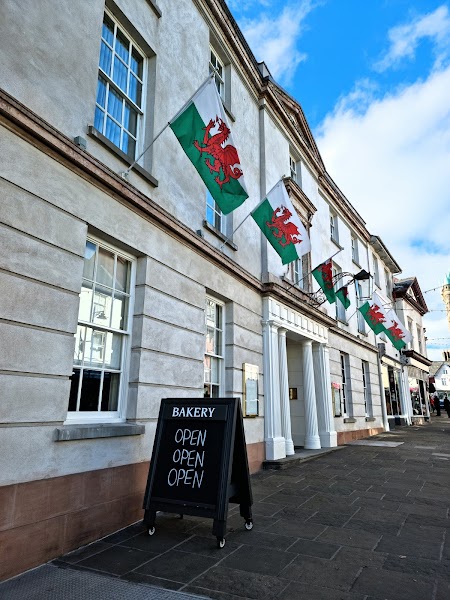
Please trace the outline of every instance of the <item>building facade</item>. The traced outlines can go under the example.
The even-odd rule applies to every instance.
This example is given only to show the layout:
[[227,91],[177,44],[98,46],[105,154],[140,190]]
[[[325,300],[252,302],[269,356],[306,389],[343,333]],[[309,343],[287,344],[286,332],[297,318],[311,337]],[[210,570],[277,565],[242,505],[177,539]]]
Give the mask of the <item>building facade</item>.
[[[389,297],[392,275],[400,270],[377,236],[371,235],[364,222],[328,174],[299,104],[275,83],[264,63],[257,63],[225,3],[220,0],[179,0],[160,7],[151,0],[94,0],[76,9],[69,0],[3,2],[0,11],[2,77],[0,81],[1,210],[0,397],[0,498],[4,508],[0,522],[0,577],[6,578],[91,541],[139,519],[161,397],[241,397],[243,404],[250,470],[258,471],[266,460],[281,460],[299,448],[330,447],[382,431],[387,425],[378,342],[356,310],[364,299],[352,276],[362,270],[372,273],[375,284]],[[250,198],[227,217],[217,207],[167,125],[210,73],[214,77],[238,149]],[[311,237],[311,252],[285,267],[251,218],[237,228],[279,179],[283,177],[292,201]],[[350,307],[323,302],[310,270],[332,255],[336,286],[349,282]],[[381,363],[396,370],[401,363],[387,346]],[[256,383],[256,396],[246,397],[248,379]]]

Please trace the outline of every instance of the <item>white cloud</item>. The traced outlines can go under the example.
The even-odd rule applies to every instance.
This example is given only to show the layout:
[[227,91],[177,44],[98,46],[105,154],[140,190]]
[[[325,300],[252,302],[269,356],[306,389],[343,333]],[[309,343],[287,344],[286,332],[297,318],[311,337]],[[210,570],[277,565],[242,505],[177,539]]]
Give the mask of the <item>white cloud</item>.
[[390,43],[390,47],[384,57],[374,65],[375,69],[381,72],[389,68],[398,66],[402,59],[413,59],[417,48],[420,42],[425,39],[429,39],[433,45],[433,49],[436,57],[436,67],[441,66],[448,57],[449,52],[450,30],[450,15],[447,6],[443,5],[432,12],[427,14],[415,17],[409,23],[394,27],[389,31],[388,35]]
[[317,6],[317,2],[310,0],[304,0],[300,2],[292,3],[283,7],[281,13],[276,14],[276,8],[272,7],[270,12],[260,14],[257,19],[242,19],[241,24],[243,33],[258,61],[264,61],[275,79],[286,86],[292,78],[298,65],[307,58],[306,54],[299,51],[296,46],[299,39],[304,30],[304,21],[308,14]]
[[[408,87],[403,87],[381,98],[376,97],[376,88],[370,81],[357,85],[352,93],[340,99],[333,113],[328,115],[322,124],[316,137],[318,145],[329,173],[367,223],[370,233],[380,235],[403,270],[403,276],[416,276],[423,291],[441,285],[445,274],[450,270],[450,94],[450,67],[434,70],[427,78]],[[450,337],[444,313],[432,312],[425,319],[429,338]],[[429,309],[436,311],[444,308],[438,291],[424,295]]]

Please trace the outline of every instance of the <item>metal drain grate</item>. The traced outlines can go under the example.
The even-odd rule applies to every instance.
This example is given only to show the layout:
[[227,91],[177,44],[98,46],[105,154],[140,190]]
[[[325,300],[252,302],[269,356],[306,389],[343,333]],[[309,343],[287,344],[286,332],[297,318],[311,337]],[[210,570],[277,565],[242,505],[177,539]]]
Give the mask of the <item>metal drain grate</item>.
[[197,596],[181,592],[171,591],[149,585],[130,582],[94,573],[49,565],[45,565],[25,574],[0,584],[0,599],[15,600],[205,600],[206,596]]

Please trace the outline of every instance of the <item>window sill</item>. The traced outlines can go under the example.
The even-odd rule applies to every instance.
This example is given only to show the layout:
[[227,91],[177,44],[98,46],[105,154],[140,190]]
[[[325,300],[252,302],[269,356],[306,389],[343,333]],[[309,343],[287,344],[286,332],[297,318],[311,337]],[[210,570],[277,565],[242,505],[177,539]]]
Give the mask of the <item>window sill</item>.
[[238,246],[235,244],[229,239],[228,240],[226,235],[225,235],[220,231],[209,223],[208,221],[204,220],[203,223],[203,227],[212,233],[220,239],[228,246],[233,250],[236,251],[238,250]]
[[[133,163],[128,156],[116,146],[107,138],[102,134],[93,126],[89,125],[88,128],[88,135],[95,138],[106,147],[120,158],[124,162],[129,166]],[[135,171],[155,187],[158,187],[158,181],[151,174],[138,164],[135,164],[132,169]]]
[[348,324],[349,324],[347,320],[344,320],[338,317],[337,316],[336,320],[344,325],[348,326]]
[[345,423],[356,423],[356,419],[354,418],[346,417],[348,418],[344,418],[343,421]]
[[66,425],[56,428],[54,441],[56,442],[113,437],[141,435],[145,433],[145,426],[141,424],[125,423],[118,423],[114,424],[80,424]]
[[330,237],[330,239],[341,251],[344,250],[344,247],[339,244],[338,240],[337,240],[332,237]]
[[358,261],[352,258],[352,261],[354,265],[355,265],[361,270],[362,268]]
[[226,113],[232,122],[235,122],[236,120],[235,116],[234,115],[229,107],[221,97],[223,107]]
[[365,420],[367,422],[372,422],[376,421],[376,418],[374,417],[366,417]]

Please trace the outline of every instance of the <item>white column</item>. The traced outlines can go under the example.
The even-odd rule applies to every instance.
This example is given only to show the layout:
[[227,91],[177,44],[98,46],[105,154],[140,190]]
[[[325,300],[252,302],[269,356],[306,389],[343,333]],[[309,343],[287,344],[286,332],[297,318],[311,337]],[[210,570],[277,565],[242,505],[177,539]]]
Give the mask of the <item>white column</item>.
[[290,412],[289,395],[288,373],[286,340],[286,329],[279,328],[278,332],[279,360],[280,394],[281,420],[281,428],[282,434],[285,439],[285,443],[286,455],[294,455],[295,453],[292,437]]
[[314,379],[314,375],[312,351],[312,340],[307,340],[302,344],[303,364],[304,403],[305,407],[305,449],[321,449],[320,438],[318,432],[317,410]]
[[318,425],[318,429],[321,445],[321,447],[333,447],[337,446],[337,433],[335,432],[331,390],[331,381],[329,363],[329,354],[328,349],[325,344],[318,344],[314,343],[312,347],[314,371],[315,390],[316,396]]
[[278,335],[277,326],[271,321],[264,321],[263,326],[264,371],[264,420],[265,434],[266,460],[276,460],[286,457],[285,441],[281,431],[280,388],[278,350]]

